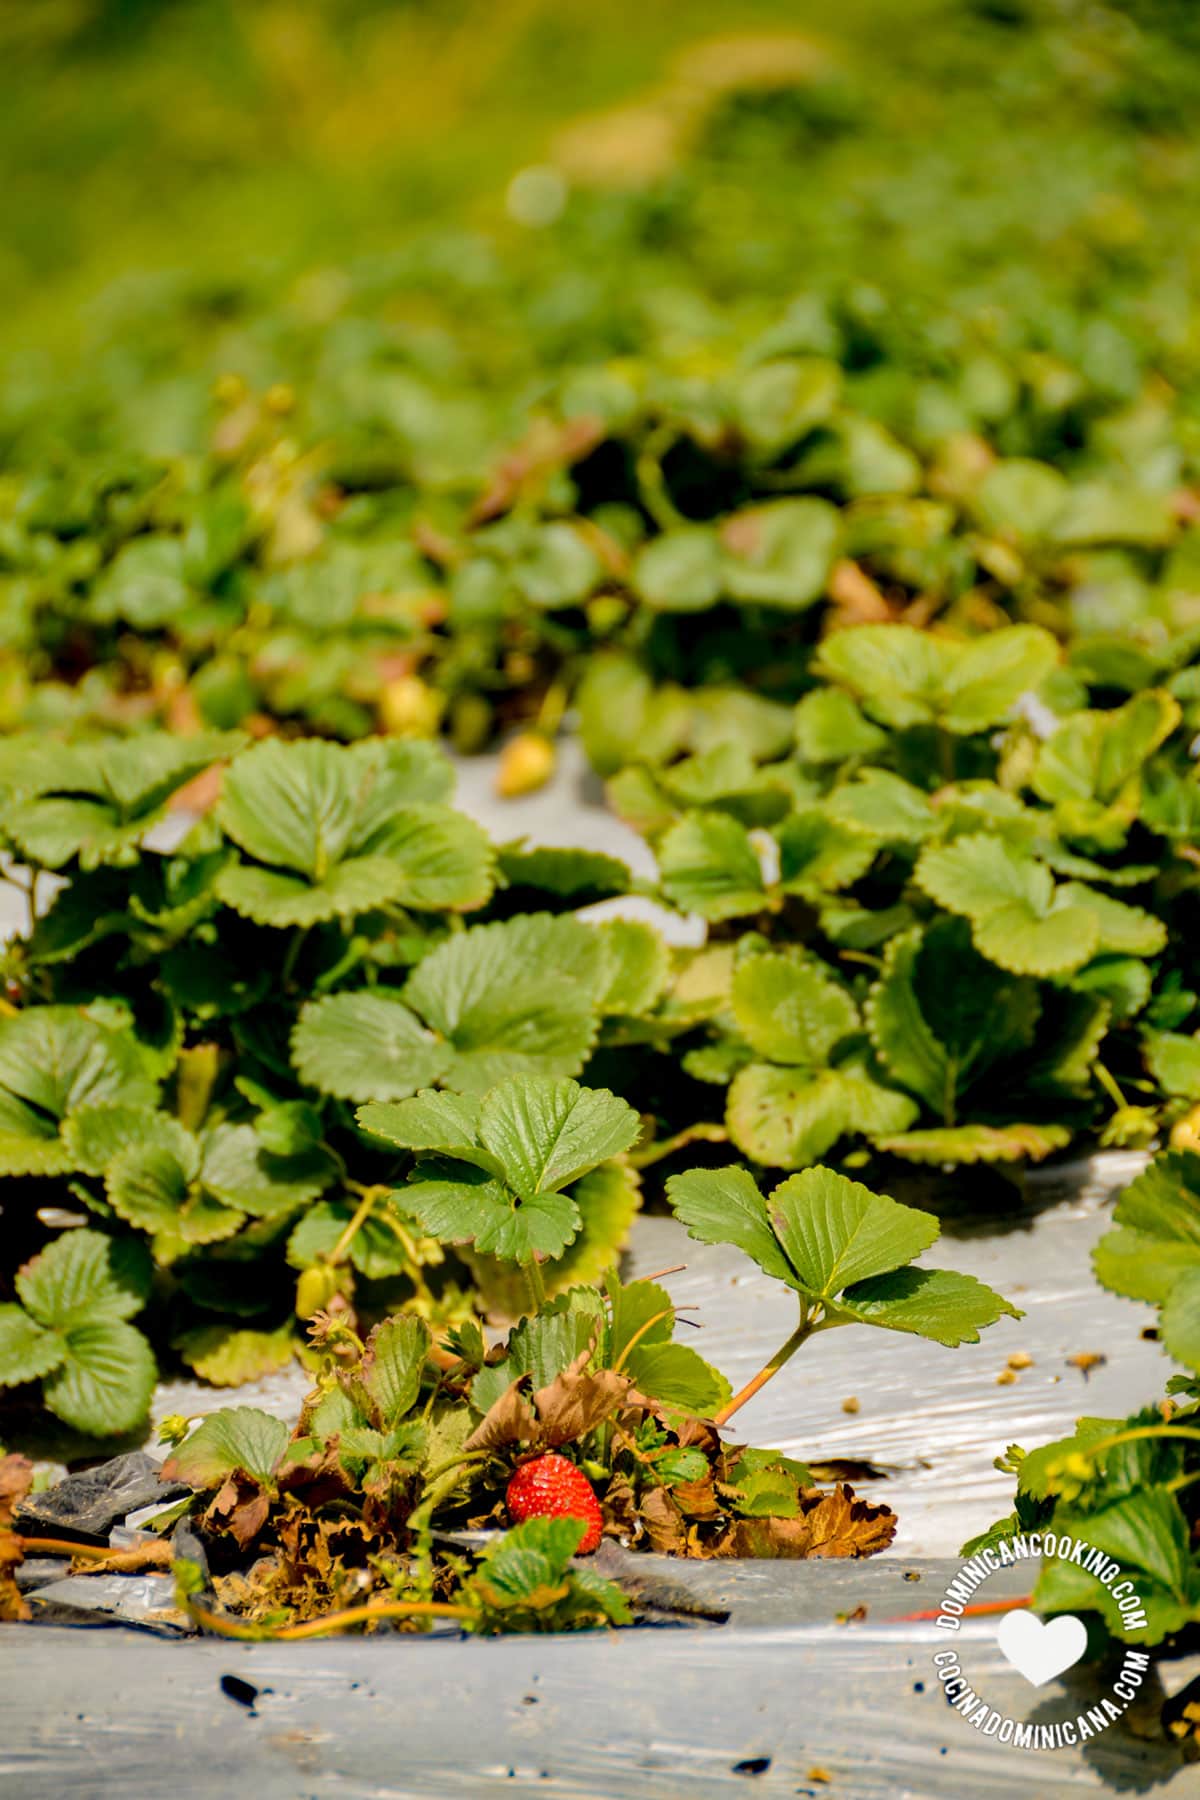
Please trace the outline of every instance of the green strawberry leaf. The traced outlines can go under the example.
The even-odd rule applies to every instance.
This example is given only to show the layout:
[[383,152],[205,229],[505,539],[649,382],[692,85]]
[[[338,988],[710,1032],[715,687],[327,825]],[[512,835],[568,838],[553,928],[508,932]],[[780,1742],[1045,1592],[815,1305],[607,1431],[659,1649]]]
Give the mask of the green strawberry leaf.
[[1150,1073],[1158,1084],[1167,1094],[1193,1101],[1200,1101],[1200,1035],[1161,1031],[1146,1031],[1142,1038],[1143,1053]]
[[848,1095],[837,1071],[782,1067],[754,1062],[738,1071],[731,1083],[727,1100],[726,1123],[733,1143],[756,1162],[775,1168],[801,1168],[822,1158],[849,1128]]
[[630,892],[634,880],[627,865],[616,858],[597,851],[562,847],[528,846],[522,841],[498,847],[498,879],[506,911],[526,911],[547,906],[547,895],[574,909]]
[[721,526],[721,574],[724,591],[735,599],[799,611],[811,606],[824,590],[840,534],[841,516],[828,501],[807,496],[767,502],[729,515]]
[[696,913],[712,921],[759,912],[766,903],[766,891],[759,859],[746,828],[728,815],[690,813],[666,832],[657,849],[664,894],[670,902],[684,912]]
[[275,1155],[268,1151],[258,1131],[252,1125],[219,1124],[205,1135],[200,1180],[206,1192],[226,1205],[262,1219],[291,1212],[321,1194],[333,1178],[335,1166],[326,1152],[316,1146],[292,1155]]
[[944,1270],[902,1268],[854,1283],[836,1302],[837,1311],[861,1322],[919,1335],[949,1347],[978,1342],[980,1330],[996,1322],[1001,1316],[1022,1317],[1020,1310],[973,1277]]
[[720,597],[724,578],[724,560],[717,532],[709,526],[695,525],[676,528],[651,540],[637,556],[630,577],[633,588],[646,605],[657,611],[693,613],[711,608]]
[[151,1262],[143,1243],[131,1238],[116,1239],[89,1229],[73,1229],[56,1238],[19,1270],[14,1281],[20,1301],[39,1323],[66,1333],[79,1325],[123,1321],[140,1311],[149,1296],[152,1278]]
[[1170,1356],[1195,1371],[1200,1371],[1200,1267],[1182,1268],[1165,1298],[1160,1315],[1159,1330],[1161,1339]]
[[791,1282],[812,1297],[828,1300],[850,1285],[901,1268],[930,1246],[940,1233],[935,1217],[898,1203],[826,1168],[813,1168],[788,1178],[773,1191],[769,1204],[770,1222],[794,1272]]
[[24,797],[0,804],[0,825],[31,863],[58,870],[77,857],[82,870],[94,870],[105,864],[134,864],[145,834],[162,819],[169,797],[202,770],[233,753],[243,740],[235,734],[203,734],[185,739],[153,731],[138,737],[83,746],[58,746],[54,758],[28,763],[25,782],[15,767],[17,789],[24,788]]
[[152,1236],[155,1258],[162,1262],[174,1261],[190,1246],[215,1242],[232,1235],[243,1224],[243,1211],[225,1204],[204,1186],[202,1144],[176,1122],[169,1136],[161,1127],[147,1145],[134,1144],[119,1153],[110,1163],[105,1176],[105,1193],[116,1215]]
[[660,933],[651,925],[637,920],[618,918],[603,922],[597,929],[605,950],[605,984],[597,1002],[603,1015],[640,1016],[650,1012],[665,990],[670,976],[670,958],[668,948]]
[[[638,1173],[622,1156],[592,1169],[571,1187],[571,1197],[580,1211],[582,1223],[578,1234],[556,1260],[543,1266],[543,1280],[548,1295],[555,1296],[582,1285],[594,1283],[617,1263],[642,1199]],[[509,1317],[517,1317],[528,1307],[528,1290],[524,1278],[511,1267],[471,1249],[464,1252],[486,1308]]]
[[865,1009],[873,1046],[888,1073],[946,1119],[953,1119],[958,1100],[998,1059],[1026,1050],[1032,1042],[1041,1007],[1035,985],[997,970],[974,951],[967,937],[967,926],[945,919],[899,934],[887,945],[882,974],[871,990]]
[[482,831],[463,815],[424,798],[444,785],[441,771],[412,745],[368,741],[347,747],[314,741],[286,743],[273,738],[237,758],[224,783],[219,815],[224,830],[250,860],[224,869],[217,877],[216,892],[224,903],[262,925],[304,926],[394,903],[420,909],[461,909],[483,904],[491,890],[491,852]]
[[984,731],[1008,718],[1021,696],[1038,688],[1059,662],[1059,648],[1051,633],[1036,625],[1015,625],[991,631],[957,646],[942,681],[938,704],[938,721],[945,730],[963,734]]
[[[381,1212],[377,1210],[360,1222],[351,1239],[347,1255],[352,1266],[369,1280],[379,1280],[405,1274],[412,1266],[412,1237],[392,1211]],[[305,1212],[289,1234],[286,1253],[289,1266],[302,1270],[327,1260],[339,1242],[356,1209],[350,1201],[322,1201]]]
[[859,1027],[858,1010],[849,994],[835,982],[815,958],[769,952],[743,961],[735,972],[732,991],[733,1013],[741,1034],[760,1056],[779,1063],[793,1063],[816,1067],[826,1062],[836,1043]]
[[947,846],[925,848],[913,874],[917,886],[948,910],[971,919],[973,940],[980,953],[998,966],[1018,975],[1052,976],[1070,974],[1094,956],[1101,943],[1101,916],[1088,890],[1083,890],[1086,904],[1071,901],[1071,883],[1055,894],[1053,879],[1046,868],[997,839],[978,834],[959,839]]
[[985,529],[1015,537],[1037,539],[1045,536],[1064,507],[1070,492],[1070,484],[1061,471],[1045,463],[1022,457],[998,458],[987,471],[973,496],[974,509]]
[[493,1175],[500,1176],[504,1173],[497,1159],[479,1144],[480,1101],[473,1096],[423,1089],[415,1096],[396,1103],[371,1103],[358,1108],[356,1114],[359,1125],[369,1133],[403,1148],[440,1153],[459,1160],[471,1161]]
[[[520,1074],[560,1076],[578,1074],[594,1042],[597,1028],[596,1006],[605,981],[605,946],[598,932],[572,919],[536,914],[474,928],[444,941],[419,964],[403,991],[404,1002],[444,1041],[450,1060],[440,1079],[457,1090],[481,1095],[505,1076]],[[429,1082],[426,1074],[412,1083],[413,1090]]]
[[764,1197],[746,1169],[733,1165],[719,1169],[690,1171],[667,1178],[666,1191],[673,1211],[694,1239],[709,1244],[730,1244],[746,1253],[766,1274],[794,1286],[795,1274],[771,1226]]
[[944,909],[976,921],[1006,905],[1019,905],[1035,916],[1047,913],[1054,893],[1053,877],[1040,864],[996,838],[976,834],[960,838],[950,845],[929,847],[923,851],[913,874],[917,886]]
[[1014,1123],[999,1126],[976,1124],[880,1135],[875,1141],[878,1149],[914,1162],[951,1167],[958,1163],[1038,1161],[1070,1143],[1071,1133],[1067,1127],[1051,1124]]
[[526,1076],[503,1081],[487,1093],[480,1109],[478,1130],[480,1143],[494,1157],[509,1187],[526,1203],[563,1188],[599,1164],[630,1148],[640,1132],[640,1118],[626,1102],[605,1089],[584,1089],[571,1079],[556,1080]]
[[631,1379],[637,1391],[670,1407],[678,1408],[694,1417],[709,1418],[731,1397],[731,1387],[725,1377],[688,1345],[673,1343],[649,1343],[642,1341],[629,1352],[622,1369]]
[[157,1376],[155,1360],[147,1339],[134,1327],[110,1316],[86,1323],[74,1323],[64,1329],[66,1354],[62,1364],[44,1379],[43,1398],[50,1411],[75,1429],[95,1436],[118,1435],[136,1428],[147,1415]]
[[62,1137],[73,1158],[72,1167],[94,1175],[103,1175],[118,1154],[131,1147],[142,1147],[154,1142],[172,1143],[175,1123],[167,1114],[145,1106],[105,1101],[81,1107],[64,1120]]
[[859,881],[871,867],[881,842],[858,826],[835,822],[827,808],[805,807],[794,813],[773,831],[780,853],[780,886],[785,893],[797,893],[812,901],[825,893],[838,891]]
[[848,689],[875,720],[899,728],[932,723],[959,735],[980,732],[1007,719],[1023,693],[1038,687],[1058,662],[1058,647],[1050,633],[1034,625],[1003,626],[967,643],[934,637],[909,625],[869,625],[836,633],[823,643],[818,659],[819,671]]
[[880,1084],[860,1061],[852,1060],[830,1069],[807,1069],[752,1063],[736,1072],[729,1090],[726,1119],[732,1141],[754,1160],[772,1167],[798,1169],[819,1160],[845,1133],[860,1133],[872,1139],[907,1128],[917,1117],[917,1104],[907,1095]]
[[138,1042],[130,1030],[111,1030],[69,1006],[48,1005],[30,1008],[0,1022],[0,1173],[60,1174],[77,1166],[75,1154],[63,1135],[63,1121],[75,1109],[105,1101],[150,1108],[157,1098],[158,1085],[147,1070]]
[[1100,1239],[1093,1253],[1094,1270],[1100,1283],[1116,1293],[1161,1305],[1160,1333],[1170,1354],[1197,1369],[1197,1272],[1200,1268],[1200,1157],[1190,1151],[1161,1152],[1119,1196],[1113,1213],[1114,1227]]
[[605,1363],[616,1370],[623,1366],[626,1354],[638,1344],[649,1345],[670,1343],[675,1328],[676,1312],[667,1290],[657,1283],[647,1280],[622,1283],[614,1265],[608,1272],[605,1284],[610,1306]]
[[245,1407],[224,1408],[209,1415],[163,1464],[163,1479],[185,1482],[199,1491],[219,1487],[230,1474],[240,1470],[259,1483],[269,1484],[287,1449],[290,1434],[286,1423],[258,1409]]
[[413,1406],[420,1390],[422,1374],[432,1341],[432,1335],[426,1322],[411,1313],[387,1319],[373,1329],[368,1338],[360,1372],[361,1383],[371,1403],[376,1424],[383,1430],[390,1430]]
[[855,758],[873,755],[884,749],[887,743],[887,734],[865,717],[850,694],[840,688],[816,688],[802,698],[795,708],[795,738],[797,751],[803,762],[814,764],[844,764]]
[[851,781],[833,791],[825,807],[826,817],[844,831],[877,844],[896,842],[917,844],[933,835],[937,827],[937,818],[928,798],[915,787],[889,771],[869,768],[859,770]]
[[321,1092],[343,1099],[383,1101],[401,1099],[443,1076],[453,1063],[453,1052],[420,1022],[399,997],[385,990],[376,989],[336,994],[307,1002],[301,1009],[291,1039],[292,1057],[302,1081]]
[[505,1184],[468,1165],[420,1163],[408,1185],[394,1196],[403,1213],[415,1218],[430,1235],[452,1243],[473,1243],[478,1251],[509,1261],[527,1262],[535,1256],[557,1257],[574,1238],[582,1223],[578,1206],[567,1193],[540,1193],[525,1201],[510,1191]]
[[215,1386],[238,1386],[264,1377],[288,1366],[297,1354],[298,1342],[294,1324],[290,1321],[273,1331],[216,1324],[198,1327],[181,1335],[175,1342],[179,1354],[201,1379]]
[[1162,921],[1144,910],[1101,893],[1079,882],[1068,881],[1058,888],[1055,898],[1055,908],[1066,906],[1074,913],[1077,908],[1091,913],[1097,921],[1097,952],[1142,957],[1155,956],[1166,947],[1167,931]]
[[547,1387],[594,1344],[604,1324],[603,1302],[596,1289],[573,1286],[531,1317],[522,1317],[509,1333],[502,1361],[486,1363],[475,1376],[471,1389],[472,1405],[484,1414],[520,1376],[529,1375],[534,1391]]
[[19,1306],[4,1303],[0,1308],[0,1386],[19,1385],[45,1375],[61,1365],[66,1355],[65,1341],[59,1332],[41,1325]]

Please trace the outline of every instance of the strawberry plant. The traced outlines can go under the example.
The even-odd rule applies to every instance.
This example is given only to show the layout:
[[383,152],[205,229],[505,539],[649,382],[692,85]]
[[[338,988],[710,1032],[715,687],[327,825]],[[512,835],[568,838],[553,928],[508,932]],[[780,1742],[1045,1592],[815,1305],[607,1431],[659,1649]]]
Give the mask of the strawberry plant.
[[[445,1239],[486,1238],[498,1260],[522,1267],[533,1301],[516,1325],[489,1345],[474,1318],[436,1332],[416,1310],[387,1317],[362,1338],[342,1310],[317,1312],[309,1332],[320,1353],[315,1386],[294,1429],[255,1408],[237,1407],[167,1426],[175,1445],[162,1474],[195,1490],[189,1510],[209,1552],[210,1574],[183,1571],[185,1604],[208,1630],[290,1637],[393,1617],[422,1626],[441,1616],[481,1631],[627,1621],[631,1614],[618,1589],[568,1560],[595,1551],[603,1536],[684,1556],[865,1556],[886,1546],[895,1527],[890,1509],[858,1500],[847,1486],[822,1492],[804,1464],[773,1451],[725,1443],[719,1429],[814,1333],[852,1323],[917,1333],[946,1346],[978,1341],[979,1331],[1015,1308],[973,1278],[910,1266],[938,1234],[937,1220],[820,1167],[788,1179],[766,1201],[745,1169],[695,1170],[671,1181],[671,1204],[696,1238],[738,1247],[798,1295],[799,1326],[777,1356],[739,1395],[691,1346],[674,1342],[675,1308],[655,1280],[574,1285],[547,1301],[540,1264],[552,1265],[572,1236],[566,1188],[626,1144],[634,1115],[613,1095],[539,1077],[512,1076],[477,1102],[427,1091],[404,1103],[364,1106],[365,1124],[400,1146],[439,1157],[437,1176],[422,1160],[383,1204],[404,1222],[436,1210]],[[508,1520],[516,1529],[472,1566],[468,1531]],[[520,1582],[518,1548],[551,1560],[549,1568]]]
[[[403,1299],[445,1323],[469,1314],[473,1280],[487,1284],[505,1229],[525,1232],[525,1255],[572,1246],[574,1278],[597,1274],[611,1259],[639,1202],[638,1178],[623,1156],[639,1132],[638,1116],[619,1098],[581,1094],[572,1081],[604,1037],[654,1005],[667,976],[666,951],[650,926],[621,921],[592,926],[560,913],[564,892],[626,890],[630,874],[614,859],[493,850],[481,830],[447,804],[451,772],[432,747],[375,741],[344,748],[318,742],[205,745],[229,757],[218,806],[172,847],[151,848],[168,798],[196,773],[199,747],[152,735],[105,748],[86,774],[22,739],[7,743],[0,829],[22,864],[35,920],[5,956],[10,996],[0,1017],[0,1170],[6,1179],[5,1340],[0,1379],[21,1406],[43,1394],[60,1418],[89,1433],[123,1433],[142,1418],[154,1372],[144,1337],[124,1319],[138,1312],[155,1343],[215,1383],[231,1385],[288,1362],[302,1347],[301,1321],[334,1302],[379,1317]],[[446,1216],[452,1182],[413,1184],[410,1210],[386,1208],[398,1156],[355,1122],[354,1103],[394,1104],[441,1083],[413,1107],[451,1108],[446,1167],[468,1199],[492,1210],[493,1226]],[[144,1271],[112,1315],[94,1392],[75,1400],[76,1316],[43,1299],[37,1269],[73,1255],[71,1242]],[[483,1114],[483,1148],[463,1123],[483,1095],[519,1073],[577,1117],[562,1138],[582,1144],[588,1108],[601,1122],[583,1157],[537,1170],[501,1163],[506,1128],[497,1099]]]
[[[12,1191],[5,1302],[21,1306],[18,1272],[65,1224],[151,1256],[142,1323],[154,1344],[210,1381],[234,1385],[303,1353],[301,1322],[333,1304],[374,1320],[404,1303],[446,1328],[482,1305],[506,1317],[603,1273],[630,1227],[648,1170],[695,1141],[729,1139],[761,1169],[801,1170],[831,1155],[961,1162],[1042,1157],[1088,1129],[1137,1143],[1165,1124],[1186,1144],[1196,1097],[1187,966],[1166,936],[1189,920],[1194,880],[1184,838],[1151,798],[1187,789],[1183,705],[1163,688],[1113,710],[1075,712],[1041,738],[1014,711],[1015,695],[1055,654],[1038,628],[1017,625],[929,661],[920,634],[894,625],[839,634],[835,681],[800,704],[794,756],[753,764],[733,747],[629,772],[669,818],[652,826],[665,900],[708,921],[707,944],[675,953],[642,921],[585,922],[576,908],[633,890],[627,868],[596,853],[500,847],[448,804],[451,772],[431,745],[374,739],[354,745],[141,735],[75,763],[15,737],[0,756],[0,820],[32,925],[6,952],[10,996],[0,1021],[0,1166]],[[1080,732],[1103,746],[1102,824],[1048,794],[1046,770],[1073,767]],[[20,1408],[59,1392],[30,1310],[2,1375]],[[111,1372],[112,1418],[95,1401],[70,1420],[115,1433],[148,1394],[144,1342],[129,1326],[129,1369]],[[181,838],[168,808],[197,778],[220,798]],[[521,1134],[551,1133],[535,1156]]]
[[[1200,1338],[1197,1331],[1194,1268],[1200,1223],[1200,1159],[1187,1150],[1160,1153],[1117,1199],[1113,1228],[1102,1237],[1094,1253],[1095,1272],[1105,1288],[1159,1306],[1157,1334],[1167,1353],[1187,1371],[1168,1378],[1165,1398],[1124,1418],[1080,1417],[1072,1434],[1027,1452],[1014,1445],[996,1465],[1016,1477],[1015,1511],[965,1548],[965,1555],[1018,1531],[1053,1529],[1082,1537],[1117,1561],[1134,1584],[1141,1603],[1141,1618],[1130,1623],[1102,1581],[1062,1559],[1045,1561],[1032,1597],[1040,1611],[1089,1614],[1105,1637],[1147,1645],[1186,1644],[1200,1619],[1200,1557],[1197,1553],[1197,1478],[1200,1473]],[[1171,1735],[1196,1747],[1193,1683],[1163,1713]]]
[[[644,761],[612,778],[609,797],[656,847],[666,899],[709,920],[709,941],[688,978],[706,993],[678,1047],[688,1073],[725,1091],[725,1125],[737,1146],[762,1165],[798,1169],[857,1139],[890,1156],[935,1163],[1041,1159],[1089,1127],[1110,1142],[1144,1142],[1194,1094],[1191,1038],[1177,1029],[1195,1007],[1179,945],[1191,921],[1195,883],[1188,847],[1192,725],[1169,683],[1114,708],[1053,711],[1062,670],[1051,642],[1036,626],[1007,626],[969,644],[935,641],[903,625],[869,625],[831,637],[819,654],[828,678],[796,707],[796,752],[755,762],[732,745],[655,767]],[[1016,704],[1038,682],[1050,698],[1035,725]]]

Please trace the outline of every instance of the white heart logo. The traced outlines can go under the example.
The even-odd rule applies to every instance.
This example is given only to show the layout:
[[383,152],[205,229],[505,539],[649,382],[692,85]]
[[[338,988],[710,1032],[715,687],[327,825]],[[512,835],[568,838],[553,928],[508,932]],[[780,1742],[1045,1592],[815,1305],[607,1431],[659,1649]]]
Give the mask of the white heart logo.
[[998,1633],[999,1646],[1003,1655],[1032,1686],[1041,1687],[1079,1662],[1087,1649],[1087,1631],[1082,1621],[1074,1615],[1060,1615],[1045,1623],[1032,1612],[1023,1609],[1008,1613],[1001,1622]]

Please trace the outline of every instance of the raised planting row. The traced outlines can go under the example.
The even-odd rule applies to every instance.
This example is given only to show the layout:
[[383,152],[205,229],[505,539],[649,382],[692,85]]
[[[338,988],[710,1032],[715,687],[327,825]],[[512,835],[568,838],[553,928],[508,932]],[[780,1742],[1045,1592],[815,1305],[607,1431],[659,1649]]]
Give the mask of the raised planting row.
[[[846,771],[847,828],[809,804],[751,835],[736,805],[688,812],[659,839],[665,899],[715,920],[707,946],[673,952],[644,921],[587,922],[570,909],[634,888],[622,864],[594,853],[500,847],[450,805],[451,770],[432,746],[372,739],[353,746],[145,736],[71,751],[11,740],[2,820],[33,915],[32,931],[9,947],[0,1050],[7,1301],[0,1308],[0,1369],[10,1438],[51,1414],[86,1440],[132,1432],[144,1421],[158,1366],[180,1359],[209,1381],[230,1386],[305,1356],[318,1380],[296,1435],[255,1414],[253,1455],[224,1414],[184,1441],[176,1467],[205,1494],[207,1527],[232,1540],[230,1576],[331,1482],[358,1518],[356,1552],[307,1597],[240,1593],[247,1616],[304,1623],[347,1602],[373,1532],[392,1532],[391,1605],[480,1605],[456,1589],[469,1567],[434,1555],[427,1532],[502,1520],[508,1479],[531,1455],[562,1454],[594,1484],[604,1526],[639,1543],[695,1554],[860,1554],[889,1540],[889,1512],[821,1490],[788,1458],[723,1446],[717,1430],[814,1332],[857,1320],[957,1344],[1012,1307],[972,1279],[907,1267],[937,1234],[936,1222],[816,1163],[833,1150],[883,1181],[889,1154],[946,1161],[1043,1154],[1111,1110],[1115,1079],[1096,1051],[1106,1031],[1140,1085],[1136,1110],[1121,1102],[1109,1130],[1146,1137],[1169,1120],[1186,1143],[1194,1040],[1177,1029],[1195,1003],[1167,953],[1160,909],[1178,904],[1191,865],[1135,871],[1145,908],[1056,868],[1055,807],[980,778],[923,792],[892,771]],[[640,1168],[678,1168],[700,1143],[713,1166],[667,1177],[665,1198],[696,1237],[735,1245],[798,1293],[797,1330],[738,1396],[689,1346],[674,1344],[671,1302],[653,1281],[624,1289],[610,1272],[640,1198]],[[1166,1293],[1196,1229],[1200,1160],[1180,1149],[1155,1166],[1178,1190],[1172,1214],[1127,1195],[1099,1273],[1117,1291],[1166,1300],[1163,1341],[1180,1361],[1200,1367],[1186,1292]],[[960,683],[958,724],[974,704],[975,735],[937,728],[954,755],[1022,757],[1028,728],[999,720],[1055,645],[1034,627],[1011,627],[962,653],[996,659],[991,682]],[[853,857],[857,883],[885,882],[875,905],[786,891],[777,872],[805,830]],[[173,850],[146,847],[172,796],[215,766],[225,761],[219,801]],[[826,925],[830,908],[885,923],[890,949],[851,947]],[[831,644],[940,645],[900,626],[840,635]],[[754,799],[794,800],[800,762],[769,767]],[[888,742],[847,691],[830,686],[822,703]],[[1140,704],[1071,722],[1128,730]],[[1027,1096],[1030,1109],[997,1124],[985,1101]],[[871,826],[881,813],[906,819],[907,844]],[[713,1081],[731,1085],[724,1122],[709,1105]],[[696,840],[686,888],[677,849],[683,832]],[[971,1113],[971,1073],[993,1073]],[[1147,697],[1160,723],[1176,702]]]
[[[821,1491],[803,1462],[721,1440],[720,1429],[814,1334],[857,1323],[918,1334],[953,1347],[1015,1308],[973,1277],[910,1266],[938,1235],[938,1221],[821,1167],[791,1177],[765,1198],[745,1169],[695,1170],[671,1179],[671,1202],[696,1238],[742,1248],[797,1296],[797,1327],[768,1364],[739,1394],[691,1347],[672,1342],[676,1316],[666,1291],[652,1280],[577,1285],[547,1301],[544,1280],[578,1227],[583,1183],[637,1137],[638,1115],[612,1093],[535,1075],[502,1080],[482,1098],[427,1090],[406,1101],[362,1107],[361,1128],[408,1153],[409,1179],[380,1202],[379,1226],[480,1247],[531,1294],[524,1317],[489,1347],[475,1318],[434,1330],[413,1306],[360,1334],[345,1303],[317,1312],[310,1326],[315,1382],[296,1429],[245,1406],[164,1424],[175,1447],[162,1476],[194,1492],[164,1509],[153,1530],[191,1519],[186,1540],[158,1538],[113,1561],[102,1548],[81,1553],[98,1569],[177,1566],[180,1605],[205,1627],[236,1636],[298,1636],[394,1617],[423,1629],[436,1617],[482,1632],[630,1621],[621,1590],[570,1559],[596,1549],[604,1532],[647,1548],[688,1556],[868,1556],[888,1544],[896,1524],[890,1509],[857,1500],[848,1484]],[[145,1300],[150,1264],[130,1237],[81,1228],[57,1240],[17,1275],[20,1302],[0,1314],[3,1355],[43,1369],[46,1401],[75,1422],[111,1414],[149,1353],[128,1318]],[[17,1583],[24,1554],[74,1553],[53,1531],[21,1518],[30,1465],[15,1455],[0,1463],[9,1516],[0,1568],[0,1617],[28,1617]],[[475,1559],[454,1533],[513,1520],[517,1527]]]

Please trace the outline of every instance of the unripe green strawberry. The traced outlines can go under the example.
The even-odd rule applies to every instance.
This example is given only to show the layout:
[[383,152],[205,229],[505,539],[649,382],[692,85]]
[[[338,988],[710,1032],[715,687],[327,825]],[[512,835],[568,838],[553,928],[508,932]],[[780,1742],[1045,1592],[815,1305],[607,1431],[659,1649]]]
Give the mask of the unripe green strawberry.
[[340,1276],[337,1268],[324,1264],[316,1264],[302,1271],[298,1279],[295,1306],[296,1316],[302,1319],[310,1319],[319,1311],[327,1308],[339,1289]]
[[526,731],[509,741],[501,753],[495,783],[496,794],[506,798],[515,797],[541,789],[554,773],[556,760],[555,745],[538,731]]
[[534,1517],[572,1517],[585,1523],[587,1527],[578,1547],[578,1554],[589,1554],[599,1546],[603,1527],[602,1513],[595,1493],[584,1474],[564,1457],[550,1453],[520,1465],[510,1480],[506,1496],[508,1511],[516,1524]]

